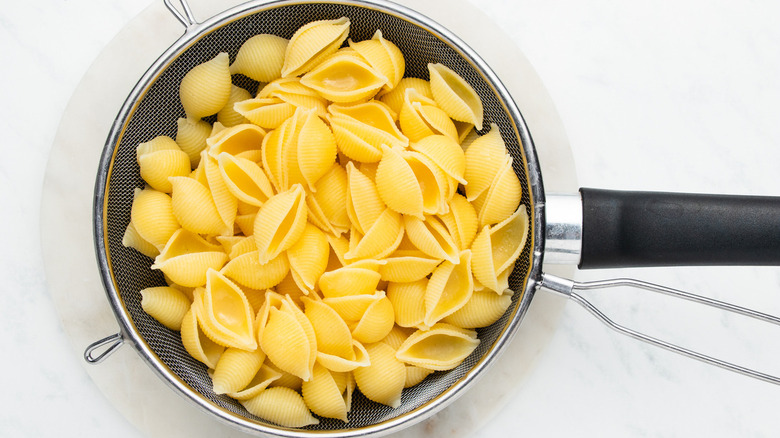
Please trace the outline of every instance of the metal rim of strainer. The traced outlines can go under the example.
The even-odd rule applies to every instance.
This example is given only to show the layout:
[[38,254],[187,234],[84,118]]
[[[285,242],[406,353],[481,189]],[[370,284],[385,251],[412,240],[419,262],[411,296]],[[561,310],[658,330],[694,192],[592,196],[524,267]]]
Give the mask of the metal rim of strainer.
[[[467,390],[497,359],[515,333],[530,304],[540,278],[544,240],[544,194],[539,166],[530,133],[517,106],[498,77],[478,54],[452,32],[425,16],[405,7],[383,0],[341,0],[325,2],[294,0],[251,1],[220,13],[201,23],[194,21],[186,3],[181,1],[189,21],[180,14],[176,16],[187,26],[187,31],[155,61],[137,83],[123,104],[112,126],[102,154],[95,184],[94,217],[95,248],[102,279],[110,305],[120,326],[120,333],[111,338],[130,343],[157,375],[183,397],[223,421],[244,431],[289,437],[304,437],[308,436],[339,437],[382,435],[398,431],[425,419],[447,406]],[[475,70],[494,95],[509,121],[518,146],[513,150],[514,167],[523,182],[531,225],[525,251],[521,256],[529,268],[522,272],[517,268],[512,275],[518,285],[512,305],[493,331],[498,330],[495,340],[481,356],[472,360],[473,364],[442,391],[425,402],[398,415],[387,415],[379,421],[356,427],[346,423],[344,427],[327,430],[285,428],[268,423],[249,415],[241,415],[215,403],[193,387],[162,361],[160,351],[156,351],[140,332],[119,289],[120,273],[115,271],[111,256],[110,234],[123,233],[124,229],[112,229],[106,217],[110,204],[111,178],[117,164],[117,153],[128,126],[143,100],[166,69],[201,40],[219,29],[261,12],[294,6],[317,8],[332,5],[368,10],[372,14],[382,14],[379,23],[392,19],[410,23],[446,45]],[[166,0],[166,5],[172,10],[170,2]]]

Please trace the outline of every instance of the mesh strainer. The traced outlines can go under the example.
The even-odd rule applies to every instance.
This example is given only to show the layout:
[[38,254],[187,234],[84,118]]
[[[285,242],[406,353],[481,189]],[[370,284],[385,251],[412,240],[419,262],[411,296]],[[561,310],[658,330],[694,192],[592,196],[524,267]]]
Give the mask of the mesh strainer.
[[[453,401],[496,359],[519,325],[536,290],[542,285],[567,295],[588,308],[589,304],[574,290],[612,284],[582,285],[541,273],[544,250],[547,258],[578,263],[580,253],[585,251],[589,236],[582,231],[583,209],[580,197],[552,197],[546,203],[538,164],[531,136],[515,103],[494,73],[469,47],[444,28],[416,12],[382,0],[304,1],[255,1],[238,6],[197,24],[187,4],[182,1],[183,14],[167,0],[166,5],[186,27],[188,31],[149,68],[125,101],[107,139],[96,180],[94,225],[97,256],[108,298],[121,328],[119,333],[92,344],[84,355],[89,362],[98,362],[124,342],[130,342],[154,371],[180,394],[217,417],[244,430],[282,436],[360,436],[391,433],[426,418]],[[522,201],[532,219],[526,246],[510,278],[510,286],[515,292],[511,306],[498,322],[478,331],[481,344],[461,365],[451,371],[434,373],[422,383],[404,391],[400,408],[393,409],[369,401],[358,393],[354,398],[348,424],[322,417],[320,424],[303,430],[281,428],[251,415],[233,399],[213,393],[206,367],[185,352],[178,333],[165,328],[142,310],[140,289],[165,284],[162,273],[150,269],[151,260],[122,244],[123,234],[129,221],[134,188],[144,186],[136,160],[136,145],[159,135],[176,136],[177,119],[185,114],[177,96],[181,79],[191,68],[214,57],[218,52],[228,52],[233,59],[244,40],[263,32],[289,38],[305,22],[349,16],[351,40],[370,39],[377,28],[405,54],[407,76],[428,78],[427,63],[443,63],[470,82],[484,103],[486,127],[496,123],[513,159],[514,169],[524,187]],[[670,289],[629,281],[630,285],[653,289],[778,323],[778,319]],[[778,379],[718,361],[630,332],[632,336],[778,384]],[[780,245],[773,239],[774,249],[745,263],[777,263],[780,258]],[[583,198],[607,198],[610,193],[583,189]],[[661,264],[668,259],[650,260],[641,257],[629,260],[629,264]],[[250,80],[236,75],[237,85],[252,90],[258,86]],[[763,223],[780,223],[780,208],[772,207],[773,215]],[[694,203],[722,203],[723,199],[695,198]],[[596,266],[610,265],[610,259],[597,258]],[[703,262],[718,263],[709,250]],[[662,194],[640,199],[665,199]],[[754,198],[750,201],[764,205],[766,200]],[[643,253],[654,249],[644,247],[634,252]],[[765,203],[780,205],[775,199]]]

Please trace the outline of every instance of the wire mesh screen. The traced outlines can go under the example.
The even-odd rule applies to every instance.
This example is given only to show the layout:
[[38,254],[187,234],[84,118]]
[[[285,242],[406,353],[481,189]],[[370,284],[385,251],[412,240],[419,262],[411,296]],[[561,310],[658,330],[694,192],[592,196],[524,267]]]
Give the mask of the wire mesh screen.
[[[529,181],[525,172],[526,161],[514,121],[508,112],[502,98],[484,75],[449,42],[397,13],[386,13],[375,7],[345,4],[279,4],[244,15],[230,17],[206,30],[198,39],[186,47],[157,73],[148,84],[139,84],[143,89],[126,119],[116,121],[117,142],[108,144],[103,154],[114,158],[102,162],[111,169],[101,169],[107,179],[104,193],[96,193],[97,199],[104,198],[104,214],[103,219],[106,253],[98,255],[110,269],[115,290],[124,306],[116,311],[127,313],[135,329],[173,375],[195,390],[188,397],[201,397],[212,404],[265,427],[268,423],[251,415],[236,400],[213,393],[206,367],[188,354],[182,345],[179,333],[165,328],[142,310],[140,289],[166,284],[161,273],[150,269],[152,260],[122,245],[122,237],[129,222],[134,190],[144,186],[136,159],[136,146],[160,135],[175,137],[178,118],[185,116],[178,95],[180,81],[190,69],[222,52],[229,53],[232,61],[244,41],[259,33],[271,33],[289,39],[300,26],[315,20],[349,17],[351,22],[349,38],[355,41],[370,39],[378,28],[384,37],[397,45],[405,55],[407,76],[428,79],[427,63],[442,63],[457,72],[473,86],[483,101],[486,131],[492,123],[497,125],[514,160],[514,167],[524,189],[522,201],[532,216]],[[418,385],[404,391],[401,406],[395,409],[372,402],[358,393],[354,397],[348,423],[324,418],[313,429],[334,430],[360,429],[403,415],[447,395],[447,390],[473,370],[474,366],[494,352],[494,344],[505,332],[505,326],[517,313],[530,270],[531,250],[534,233],[531,228],[525,250],[510,278],[510,286],[515,292],[512,305],[498,322],[478,331],[481,344],[461,365],[451,371],[435,372]],[[234,83],[254,93],[258,84],[240,75],[234,75]]]

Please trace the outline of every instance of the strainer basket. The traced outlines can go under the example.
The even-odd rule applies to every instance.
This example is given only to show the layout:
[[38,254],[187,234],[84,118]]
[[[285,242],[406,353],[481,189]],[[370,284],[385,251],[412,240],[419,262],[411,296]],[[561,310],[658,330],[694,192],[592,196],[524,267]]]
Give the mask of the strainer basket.
[[[350,38],[356,41],[370,39],[377,28],[405,54],[407,76],[428,78],[427,63],[443,63],[466,79],[480,95],[485,109],[485,126],[497,125],[511,155],[515,171],[523,186],[523,205],[543,205],[540,175],[529,171],[538,167],[530,136],[520,113],[502,84],[480,57],[454,35],[428,18],[401,6],[381,0],[320,2],[302,1],[253,1],[224,12],[198,24],[185,1],[179,9],[166,0],[166,5],[187,28],[186,33],[150,67],[131,92],[119,112],[105,145],[96,182],[94,226],[97,257],[107,295],[121,328],[121,333],[101,340],[92,347],[109,348],[98,357],[92,356],[93,348],[86,355],[88,361],[98,362],[123,342],[130,343],[157,374],[184,397],[222,420],[247,431],[283,436],[360,436],[389,433],[422,420],[451,402],[470,385],[497,356],[516,329],[528,307],[540,266],[541,246],[540,211],[528,210],[532,221],[526,246],[510,278],[510,286],[515,292],[512,304],[503,317],[491,326],[478,330],[480,345],[461,365],[450,371],[433,373],[422,383],[404,391],[400,408],[393,409],[370,401],[358,393],[354,397],[348,423],[320,417],[320,424],[303,429],[281,428],[254,416],[235,400],[213,393],[206,367],[191,357],[183,348],[179,334],[164,327],[142,310],[140,289],[166,284],[161,272],[150,270],[152,260],[123,245],[122,238],[129,221],[134,189],[144,187],[136,160],[136,145],[159,135],[175,136],[178,118],[185,116],[178,95],[180,81],[190,69],[222,52],[229,53],[232,61],[243,42],[256,34],[269,33],[288,38],[303,24],[316,20],[350,17]],[[257,89],[257,82],[234,74],[235,84],[249,90]]]

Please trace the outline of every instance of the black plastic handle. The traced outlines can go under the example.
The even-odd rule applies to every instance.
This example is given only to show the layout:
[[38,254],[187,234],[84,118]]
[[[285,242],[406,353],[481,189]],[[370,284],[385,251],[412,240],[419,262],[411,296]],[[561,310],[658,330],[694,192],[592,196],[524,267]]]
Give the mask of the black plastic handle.
[[583,269],[619,267],[729,265],[780,265],[780,197],[618,191],[586,188],[581,188],[583,206],[582,253],[579,267]]

